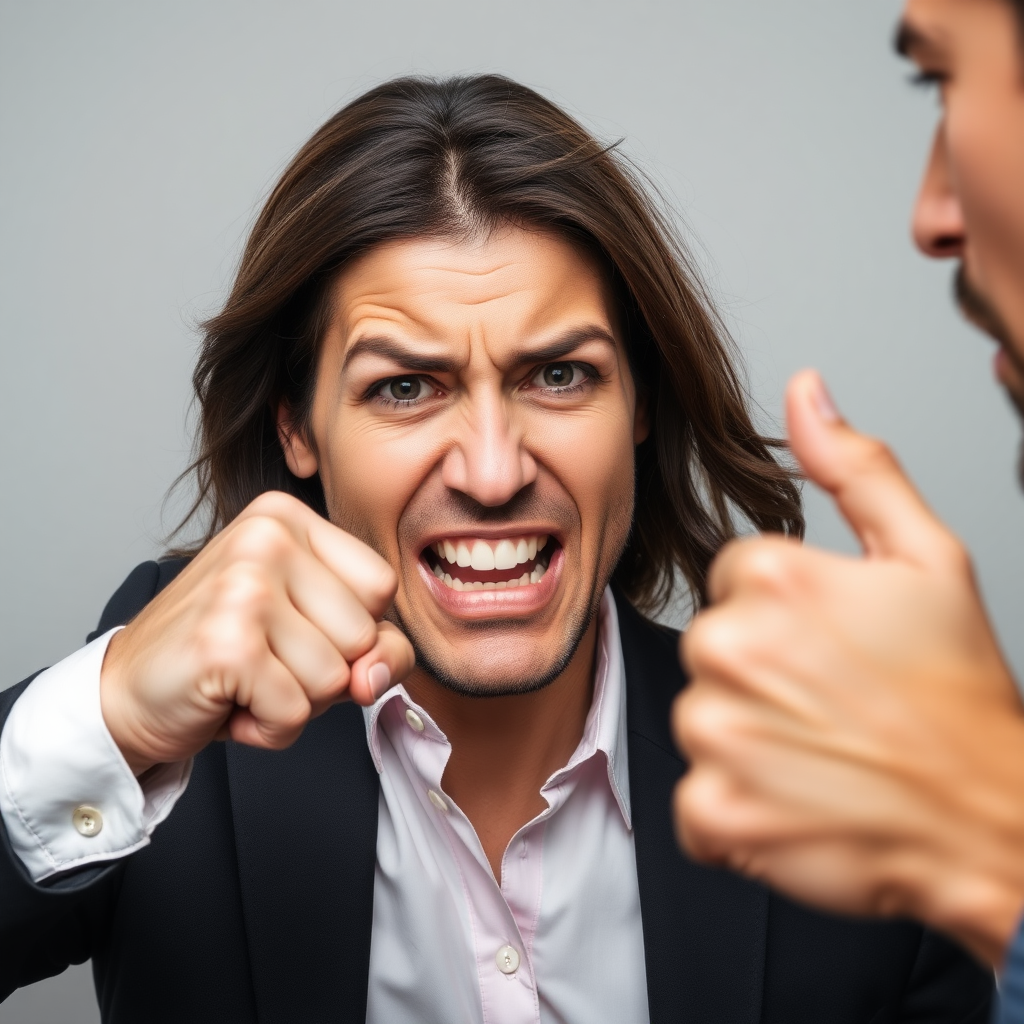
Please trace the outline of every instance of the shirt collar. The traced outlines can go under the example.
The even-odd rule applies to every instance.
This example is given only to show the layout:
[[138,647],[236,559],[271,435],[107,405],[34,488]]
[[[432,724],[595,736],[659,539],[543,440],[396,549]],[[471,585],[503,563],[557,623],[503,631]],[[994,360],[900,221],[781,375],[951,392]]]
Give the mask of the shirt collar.
[[[606,588],[598,610],[598,638],[595,662],[593,698],[580,742],[565,767],[554,773],[542,789],[557,785],[583,763],[601,753],[606,760],[609,784],[627,827],[631,829],[631,811],[628,778],[625,669],[616,606],[610,588]],[[390,702],[397,700],[417,714],[424,724],[424,736],[447,744],[447,738],[425,710],[413,701],[402,684],[397,684],[380,697],[372,706],[363,709],[369,752],[379,774],[384,770],[380,744],[381,714]]]

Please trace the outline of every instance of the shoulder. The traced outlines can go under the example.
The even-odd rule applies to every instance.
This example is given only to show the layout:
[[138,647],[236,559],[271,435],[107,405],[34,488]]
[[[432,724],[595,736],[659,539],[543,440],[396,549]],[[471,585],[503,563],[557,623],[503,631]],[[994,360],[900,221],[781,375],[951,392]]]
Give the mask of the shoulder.
[[678,647],[680,631],[657,623],[647,618],[630,603],[621,592],[615,591],[614,595],[618,617],[620,635],[624,656],[641,671],[648,671],[659,676],[670,673],[680,685],[685,679],[678,660]]
[[614,591],[626,681],[627,711],[630,731],[639,733],[675,758],[679,757],[669,731],[670,711],[673,699],[688,681],[679,661],[679,631],[655,623],[645,617],[619,592]]
[[89,634],[86,640],[91,641],[116,626],[125,624],[141,611],[143,607],[178,575],[188,563],[188,558],[173,558],[159,561],[148,561],[136,566],[108,601],[101,616],[96,630]]

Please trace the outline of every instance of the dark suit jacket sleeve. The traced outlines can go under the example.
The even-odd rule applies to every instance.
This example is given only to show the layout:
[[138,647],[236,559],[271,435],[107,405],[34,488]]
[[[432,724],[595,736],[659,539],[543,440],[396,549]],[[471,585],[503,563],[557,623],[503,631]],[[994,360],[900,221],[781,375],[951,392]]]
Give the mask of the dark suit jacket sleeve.
[[[68,965],[89,960],[97,936],[107,927],[123,867],[123,860],[45,880],[42,884],[33,882],[11,846],[5,827],[0,823],[0,1000],[6,998],[13,990],[64,970]],[[88,636],[90,640],[133,617],[183,566],[184,562],[147,562],[137,567],[108,602],[96,631]],[[35,676],[0,693],[0,731],[17,699]]]

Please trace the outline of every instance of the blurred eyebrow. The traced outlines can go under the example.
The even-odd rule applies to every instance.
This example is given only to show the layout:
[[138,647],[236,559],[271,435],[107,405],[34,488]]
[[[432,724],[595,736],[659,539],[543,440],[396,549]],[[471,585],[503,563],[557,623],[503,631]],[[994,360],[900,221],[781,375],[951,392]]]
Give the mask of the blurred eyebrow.
[[[460,361],[439,355],[430,355],[420,352],[386,336],[368,336],[360,339],[354,343],[345,356],[342,367],[342,374],[356,357],[369,354],[381,356],[401,366],[406,370],[427,373],[455,373],[461,365]],[[615,346],[615,338],[607,328],[596,324],[588,324],[567,331],[553,340],[537,348],[518,353],[514,361],[517,365],[558,361],[587,341],[599,340]]]
[[913,59],[915,53],[932,45],[932,41],[916,26],[904,19],[899,22],[894,35],[893,44],[895,52],[906,59]]

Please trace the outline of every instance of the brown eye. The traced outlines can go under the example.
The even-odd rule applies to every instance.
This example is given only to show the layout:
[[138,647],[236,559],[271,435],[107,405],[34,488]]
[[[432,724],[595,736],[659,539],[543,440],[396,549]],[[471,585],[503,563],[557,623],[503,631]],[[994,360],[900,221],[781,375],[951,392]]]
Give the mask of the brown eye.
[[388,384],[388,392],[393,399],[400,401],[409,401],[421,397],[424,389],[422,381],[416,377],[395,378]]
[[541,375],[544,385],[550,387],[564,387],[569,385],[573,382],[575,374],[575,368],[572,363],[565,362],[550,364],[544,367]]

